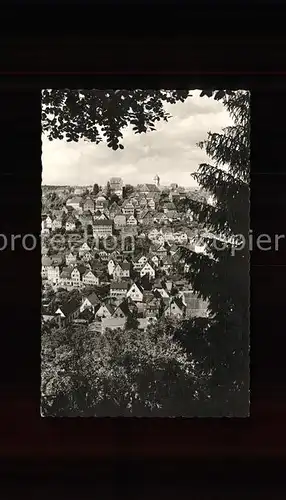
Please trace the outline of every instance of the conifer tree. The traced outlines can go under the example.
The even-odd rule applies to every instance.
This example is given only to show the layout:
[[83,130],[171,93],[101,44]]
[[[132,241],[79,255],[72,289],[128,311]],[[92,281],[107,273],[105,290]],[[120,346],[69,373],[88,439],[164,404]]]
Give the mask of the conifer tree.
[[208,232],[204,239],[207,251],[202,255],[182,250],[190,267],[189,273],[194,290],[209,301],[210,319],[186,321],[176,335],[200,362],[202,371],[209,374],[208,384],[205,390],[205,405],[202,404],[202,412],[211,416],[217,415],[244,416],[248,415],[249,395],[249,383],[248,379],[249,367],[249,256],[248,242],[249,228],[249,178],[250,156],[250,95],[246,90],[227,93],[223,98],[223,103],[233,119],[233,125],[227,127],[220,133],[209,132],[207,140],[198,145],[206,151],[213,164],[201,164],[194,176],[200,186],[212,196],[212,203],[189,200],[187,202]]

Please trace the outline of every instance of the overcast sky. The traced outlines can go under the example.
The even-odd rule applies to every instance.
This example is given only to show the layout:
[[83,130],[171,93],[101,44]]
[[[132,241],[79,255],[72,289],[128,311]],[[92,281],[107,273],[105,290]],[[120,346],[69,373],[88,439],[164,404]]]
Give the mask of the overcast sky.
[[95,183],[103,186],[111,176],[123,177],[123,182],[133,184],[153,182],[154,175],[158,173],[162,184],[177,183],[185,187],[197,185],[190,174],[198,169],[199,164],[209,160],[205,153],[196,146],[197,142],[206,139],[208,131],[215,132],[220,132],[222,128],[232,123],[230,118],[222,103],[211,98],[199,96],[200,91],[192,91],[192,95],[184,103],[166,104],[165,109],[173,115],[168,122],[157,122],[155,131],[145,134],[134,134],[131,127],[124,130],[123,142],[125,149],[114,151],[107,147],[106,143],[95,144],[82,141],[68,143],[63,140],[49,141],[43,134],[42,139],[42,183],[56,185],[91,185]]

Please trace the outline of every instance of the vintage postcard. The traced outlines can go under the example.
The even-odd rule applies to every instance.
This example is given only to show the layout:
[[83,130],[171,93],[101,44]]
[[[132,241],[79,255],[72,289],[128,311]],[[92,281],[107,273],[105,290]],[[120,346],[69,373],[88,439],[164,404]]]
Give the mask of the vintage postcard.
[[250,114],[250,93],[246,90],[189,90],[47,89],[42,91],[42,224],[41,235],[42,255],[41,416],[100,417],[247,417],[249,413],[249,244],[251,233],[249,226]]

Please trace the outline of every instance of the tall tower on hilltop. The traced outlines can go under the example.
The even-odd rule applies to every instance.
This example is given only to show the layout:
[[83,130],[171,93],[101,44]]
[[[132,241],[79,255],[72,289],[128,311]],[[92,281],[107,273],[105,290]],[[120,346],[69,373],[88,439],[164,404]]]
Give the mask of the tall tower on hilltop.
[[159,187],[160,183],[160,179],[157,173],[153,179],[154,182],[157,187]]

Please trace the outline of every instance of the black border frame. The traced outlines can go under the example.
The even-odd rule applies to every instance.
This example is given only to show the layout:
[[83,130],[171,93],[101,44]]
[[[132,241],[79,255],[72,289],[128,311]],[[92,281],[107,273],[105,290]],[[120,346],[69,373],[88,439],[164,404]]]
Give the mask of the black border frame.
[[[168,491],[171,477],[181,481],[181,488],[188,487],[189,475],[207,474],[209,491],[222,493],[225,488],[227,496],[245,493],[237,486],[237,481],[248,489],[249,480],[265,489],[267,480],[280,489],[277,473],[284,465],[286,442],[284,429],[286,417],[284,359],[284,301],[286,284],[285,245],[279,254],[253,252],[251,259],[251,377],[252,399],[251,416],[247,419],[124,419],[41,419],[39,414],[40,290],[40,248],[29,254],[22,252],[2,252],[0,263],[2,315],[1,322],[2,340],[1,445],[0,449],[1,473],[7,481],[24,478],[35,485],[54,481],[56,485],[70,482],[70,494],[80,492],[71,488],[71,482],[78,476],[86,485],[87,491],[92,486],[86,479],[91,476],[102,485],[105,496],[126,493],[127,484],[141,484],[144,466],[144,479],[152,483],[155,492]],[[41,150],[40,127],[40,86],[78,86],[76,79],[84,82],[86,77],[54,73],[58,71],[91,71],[90,54],[97,48],[97,72],[102,80],[112,79],[117,87],[124,76],[130,83],[132,74],[137,73],[137,79],[148,81],[148,75],[156,70],[158,87],[167,81],[208,80],[207,86],[227,87],[227,79],[237,82],[237,86],[252,89],[252,140],[251,225],[262,232],[284,232],[286,210],[284,164],[283,153],[286,86],[285,41],[274,42],[270,48],[264,37],[257,41],[223,38],[211,42],[213,51],[209,50],[210,40],[191,40],[185,35],[172,40],[150,38],[147,45],[145,37],[129,40],[93,40],[59,37],[51,43],[43,37],[20,40],[11,36],[5,51],[0,73],[1,122],[3,166],[0,175],[0,204],[3,217],[1,221],[3,233],[36,233],[40,227],[40,160]],[[276,476],[254,474],[263,464],[267,467],[276,460]],[[207,484],[199,481],[193,483],[193,491],[207,494]],[[117,49],[120,44],[121,61],[115,59],[115,41]],[[141,496],[150,496],[150,490],[142,487]],[[111,485],[105,490],[104,484],[111,479]],[[176,71],[184,76],[169,76]],[[113,75],[104,75],[111,67]],[[72,42],[76,50],[70,50]]]

